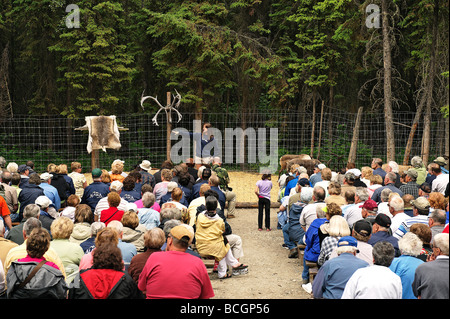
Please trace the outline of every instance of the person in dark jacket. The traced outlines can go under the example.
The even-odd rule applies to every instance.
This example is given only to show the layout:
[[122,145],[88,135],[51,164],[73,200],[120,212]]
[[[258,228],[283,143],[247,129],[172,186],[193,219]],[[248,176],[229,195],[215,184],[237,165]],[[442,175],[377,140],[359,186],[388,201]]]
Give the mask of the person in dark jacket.
[[[57,265],[45,259],[44,255],[49,248],[51,239],[49,233],[44,228],[40,227],[33,230],[27,240],[26,244],[27,256],[11,263],[11,266],[7,274],[7,299],[66,299],[68,288],[63,274]],[[33,277],[26,283],[22,287],[21,285],[28,278],[30,274],[38,265],[40,267]]]
[[93,250],[93,263],[92,268],[82,270],[71,285],[69,292],[69,299],[144,299],[144,295],[140,292],[136,283],[129,274],[123,271],[124,266],[120,249],[115,245],[111,243],[104,243]]
[[29,182],[23,186],[21,191],[18,197],[18,200],[20,204],[19,215],[19,221],[21,221],[23,217],[23,211],[25,207],[29,204],[34,204],[36,199],[40,196],[45,196],[43,189],[39,187],[41,180],[39,174],[34,174],[29,178]]
[[98,168],[94,168],[92,172],[93,183],[87,186],[84,191],[83,196],[81,200],[81,204],[86,204],[90,206],[93,213],[96,207],[96,206],[101,198],[106,197],[110,191],[109,186],[101,181],[102,170]]

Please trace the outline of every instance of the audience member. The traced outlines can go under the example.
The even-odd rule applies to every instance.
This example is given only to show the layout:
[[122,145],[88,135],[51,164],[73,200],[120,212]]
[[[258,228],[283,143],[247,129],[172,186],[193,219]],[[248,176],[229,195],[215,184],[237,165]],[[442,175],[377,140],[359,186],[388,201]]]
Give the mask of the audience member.
[[124,213],[124,211],[119,209],[118,207],[120,203],[121,199],[119,194],[115,192],[110,192],[107,196],[109,207],[109,208],[104,210],[100,212],[100,218],[99,220],[104,223],[105,223],[106,227],[112,221],[117,220],[115,221],[119,221],[121,220]]
[[417,224],[413,224],[410,228],[410,232],[411,232],[417,235],[422,242],[422,249],[420,255],[417,257],[425,262],[426,262],[428,258],[432,255],[433,251],[431,245],[432,237],[432,233],[431,229],[428,225],[419,223],[415,223]]
[[77,162],[72,162],[71,165],[71,172],[68,176],[72,178],[75,190],[75,195],[79,197],[80,201],[83,196],[84,190],[87,186],[87,181],[85,176],[81,173],[82,171],[82,167],[81,163]]
[[340,238],[337,244],[336,253],[337,257],[329,260],[321,267],[312,285],[314,298],[319,299],[341,299],[342,294],[347,283],[350,278],[357,269],[369,266],[367,262],[356,257],[357,249],[357,240],[350,236],[345,236]]
[[89,206],[85,204],[81,204],[76,207],[75,211],[74,220],[74,225],[73,230],[68,241],[78,244],[80,244],[91,237],[91,225],[94,221],[92,212]]
[[408,218],[403,221],[395,232],[393,232],[393,236],[399,239],[408,231],[412,224],[418,223],[422,223],[428,225],[428,217],[430,209],[429,203],[427,199],[422,197],[418,197],[418,198],[410,203],[413,205],[413,217]]
[[101,181],[102,170],[98,168],[92,169],[92,176],[93,182],[84,189],[84,192],[81,200],[81,204],[88,204],[91,208],[92,212],[94,212],[97,205],[100,200],[108,195],[110,191],[109,186]]
[[[98,221],[100,220],[100,216],[102,211],[109,208],[110,206],[108,202],[108,197],[106,196],[99,200],[95,207],[94,214],[94,221]],[[110,182],[109,189],[110,193],[114,192],[119,194],[120,195],[122,191],[123,188],[123,184],[119,181],[116,180],[111,183]],[[120,202],[118,206],[119,210],[125,211],[128,204],[128,203],[124,198],[120,197]]]
[[449,299],[449,234],[443,233],[435,236],[433,242],[433,254],[429,259],[429,261],[422,264],[416,268],[415,276],[412,285],[413,292],[416,297],[420,299]]
[[122,239],[124,242],[133,244],[136,247],[137,253],[143,252],[145,247],[144,238],[144,234],[147,230],[143,224],[140,224],[139,218],[136,212],[132,211],[125,211],[125,212],[121,220],[123,227],[123,235]]
[[393,192],[398,193],[401,198],[404,194],[402,191],[395,186],[396,178],[396,177],[395,173],[391,172],[386,174],[384,181],[384,186],[376,189],[373,194],[371,198],[373,200],[378,203],[381,202],[381,191],[387,188],[391,190]]
[[92,267],[82,271],[73,284],[70,289],[69,298],[72,299],[143,299],[144,295],[139,290],[136,283],[127,272],[123,272],[123,262],[120,249],[112,243],[106,243],[96,248],[93,254],[93,258]]
[[229,278],[232,276],[227,273],[227,266],[231,266],[233,270],[239,270],[246,269],[248,266],[241,263],[233,256],[230,245],[224,238],[225,225],[223,219],[217,215],[218,200],[213,196],[207,196],[205,203],[206,210],[198,215],[195,236],[198,253],[203,256],[213,256],[218,263],[218,274],[221,279]]
[[[148,259],[139,277],[139,281],[138,285],[139,289],[145,293],[147,299],[208,299],[214,296],[212,285],[205,266],[202,260],[189,254],[185,253],[193,238],[192,232],[180,225],[175,227],[171,230],[167,240],[167,251],[152,253]],[[178,266],[183,264],[183,267]]]
[[7,299],[66,299],[68,288],[63,274],[58,265],[47,259],[45,255],[49,249],[51,239],[48,231],[40,227],[36,227],[29,235],[26,242],[26,256],[11,262],[7,276]]
[[84,253],[81,247],[77,244],[69,241],[71,235],[74,227],[74,223],[70,219],[66,217],[58,217],[51,225],[51,233],[53,238],[50,245],[58,255],[63,263],[66,274],[66,279],[68,283],[72,282],[73,278],[78,274],[79,265]]
[[399,185],[399,189],[405,194],[410,194],[415,197],[413,198],[415,199],[420,196],[419,195],[419,189],[420,185],[417,184],[417,179],[418,175],[416,170],[412,169],[408,169],[406,172],[405,181],[407,183],[400,186]]
[[402,299],[402,283],[400,277],[391,271],[389,267],[394,259],[395,253],[393,246],[387,242],[379,242],[373,246],[373,265],[356,270],[347,282],[343,293],[341,299]]
[[140,275],[148,259],[152,253],[161,251],[161,249],[165,242],[165,235],[163,230],[157,227],[147,230],[144,234],[144,251],[140,253],[133,257],[128,268],[128,272],[135,282],[138,284]]
[[367,243],[373,246],[378,242],[385,241],[391,243],[394,248],[395,252],[395,257],[401,256],[398,245],[398,239],[392,236],[390,231],[391,221],[390,217],[384,214],[378,214],[375,219],[372,226],[372,234],[370,238]]
[[118,242],[117,247],[121,250],[122,256],[123,261],[126,269],[127,269],[130,263],[132,258],[137,254],[137,250],[135,245],[134,244],[123,241],[124,230],[122,229],[124,228],[122,223],[121,222],[117,220],[113,220],[108,224],[106,226],[115,230],[118,234]]
[[138,212],[138,217],[140,221],[140,223],[144,225],[147,230],[151,229],[155,227],[158,227],[160,223],[160,213],[151,208],[153,205],[156,199],[154,194],[149,192],[145,192],[147,193],[144,193],[143,198],[142,197],[144,207],[139,209]]
[[11,228],[6,237],[6,239],[8,239],[18,244],[19,245],[23,244],[24,240],[23,231],[25,222],[30,218],[33,217],[37,219],[39,219],[40,209],[38,205],[34,204],[30,204],[25,207],[25,208],[23,212],[23,218],[21,222],[17,225],[12,228]]
[[431,229],[432,233],[432,239],[438,234],[443,232],[444,229],[446,225],[446,220],[447,216],[445,211],[440,209],[436,209],[430,213],[428,217],[428,224]]
[[417,172],[417,179],[416,181],[418,185],[420,185],[425,182],[426,177],[427,173],[426,169],[420,156],[414,156],[411,160],[412,169],[416,170]]
[[418,266],[424,262],[417,257],[421,253],[422,247],[422,241],[413,232],[409,232],[400,239],[398,243],[401,254],[401,256],[394,258],[389,268],[396,274],[401,278],[402,286],[402,299],[416,299],[413,293],[412,284],[414,279],[415,271]]

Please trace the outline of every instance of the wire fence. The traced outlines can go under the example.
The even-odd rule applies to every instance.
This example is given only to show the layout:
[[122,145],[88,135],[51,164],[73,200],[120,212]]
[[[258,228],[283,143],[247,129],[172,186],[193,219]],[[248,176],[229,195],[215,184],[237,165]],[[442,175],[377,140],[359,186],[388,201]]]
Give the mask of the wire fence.
[[[285,154],[310,154],[313,133],[313,157],[319,159],[333,169],[339,169],[345,166],[348,158],[356,118],[356,114],[325,107],[322,113],[320,109],[316,112],[313,131],[312,112],[297,112],[289,110],[265,113],[203,113],[202,121],[209,122],[220,131],[242,129],[248,133],[245,146],[235,140],[232,145],[234,149],[234,159],[224,164],[230,170],[258,171],[260,166],[268,164],[257,161],[248,161],[254,157],[252,146],[262,139],[259,129],[266,129],[268,139],[270,127],[278,129],[278,158]],[[91,156],[86,149],[88,138],[88,131],[79,131],[74,129],[85,125],[85,118],[71,119],[55,116],[17,116],[0,122],[0,155],[6,159],[7,163],[14,162],[20,165],[31,159],[35,164],[35,169],[39,172],[45,171],[49,163],[70,165],[72,161],[81,162],[86,173],[91,170]],[[163,115],[158,118],[159,127],[152,123],[153,114],[127,114],[117,116],[118,125],[129,129],[120,133],[121,149],[116,151],[108,148],[106,152],[99,151],[99,167],[109,170],[114,159],[125,160],[125,171],[131,170],[144,159],[149,160],[154,168],[158,168],[166,158],[166,127]],[[384,114],[363,112],[356,156],[356,167],[369,165],[373,157],[386,158],[386,143]],[[432,115],[430,160],[448,153],[448,129],[441,114],[437,113]],[[393,119],[395,127],[396,161],[401,164],[414,115],[412,112],[396,112]],[[179,123],[173,123],[173,128],[183,128],[193,132],[196,114],[187,112]],[[423,121],[420,121],[414,140],[410,158],[421,153]],[[244,163],[240,163],[236,157],[237,150],[242,150],[245,155]],[[222,156],[231,151],[222,141]],[[269,152],[269,142],[267,138],[267,155]],[[173,146],[178,141],[172,141]]]

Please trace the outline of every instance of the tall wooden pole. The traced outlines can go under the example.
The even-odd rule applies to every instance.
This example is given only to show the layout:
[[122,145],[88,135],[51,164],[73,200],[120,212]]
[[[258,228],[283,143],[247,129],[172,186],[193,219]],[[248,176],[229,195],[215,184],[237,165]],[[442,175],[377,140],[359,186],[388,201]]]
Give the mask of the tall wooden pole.
[[362,112],[363,111],[363,107],[359,107],[357,115],[355,125],[353,131],[353,135],[352,139],[351,146],[348,158],[348,163],[355,163],[356,161],[357,147],[358,142],[360,125]]
[[[170,137],[172,129],[172,120],[171,109],[170,107],[167,113],[167,117],[166,120],[167,124],[166,135],[166,154],[167,160],[171,161],[171,155],[170,157],[171,149],[171,142]],[[167,105],[168,107],[171,103],[171,93],[169,92],[167,92]]]

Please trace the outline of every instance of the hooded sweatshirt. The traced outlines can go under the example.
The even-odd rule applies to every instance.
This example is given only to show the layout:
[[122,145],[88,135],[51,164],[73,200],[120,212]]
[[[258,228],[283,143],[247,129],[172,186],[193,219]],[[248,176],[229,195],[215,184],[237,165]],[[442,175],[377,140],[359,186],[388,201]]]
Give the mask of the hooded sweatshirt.
[[89,223],[83,222],[81,223],[75,223],[74,226],[72,233],[70,237],[69,241],[75,243],[80,244],[91,237],[91,226]]
[[225,244],[223,234],[225,230],[225,224],[223,220],[220,216],[216,214],[212,217],[208,216],[204,213],[199,213],[196,224],[196,232],[195,236],[196,240],[196,246],[200,255],[209,256],[213,256],[219,261],[224,258],[230,248],[229,243]]

